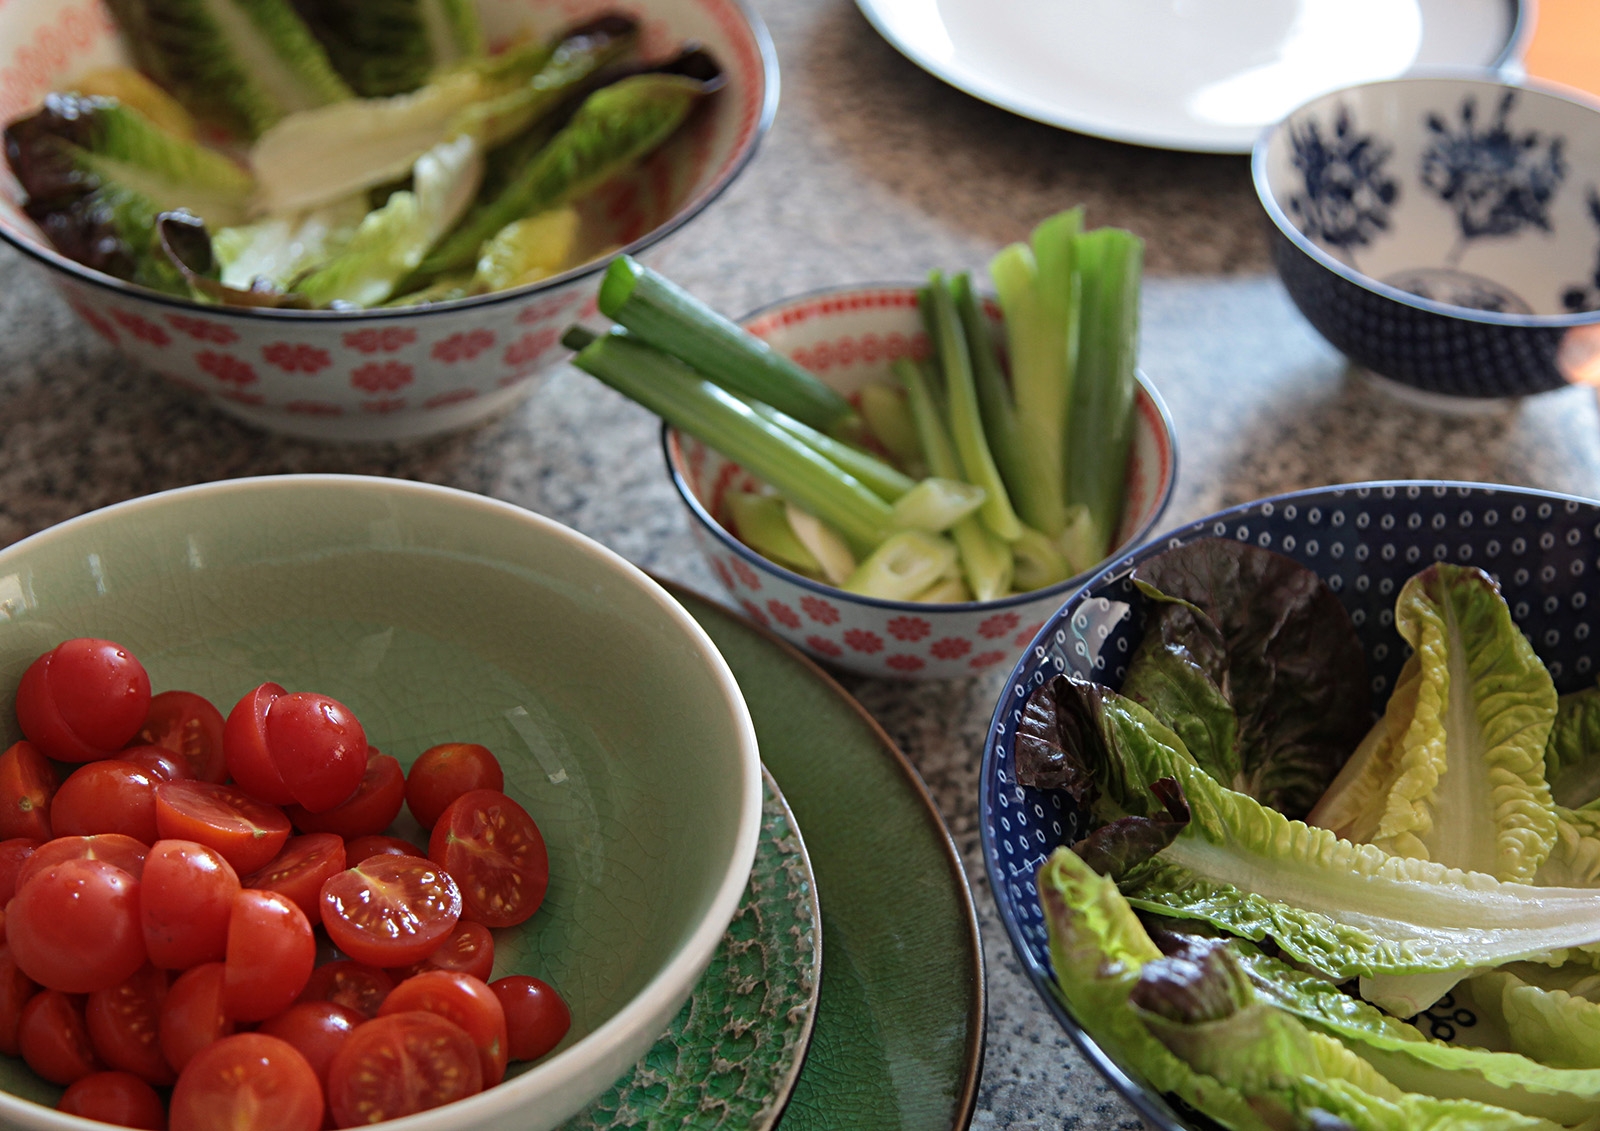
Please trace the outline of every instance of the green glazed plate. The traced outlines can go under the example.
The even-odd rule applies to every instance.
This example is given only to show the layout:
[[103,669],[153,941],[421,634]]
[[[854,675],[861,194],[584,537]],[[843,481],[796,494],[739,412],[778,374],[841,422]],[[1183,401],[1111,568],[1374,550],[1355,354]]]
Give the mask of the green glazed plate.
[[816,1014],[821,965],[820,913],[812,870],[798,826],[769,772],[764,772],[762,833],[746,894],[706,972],[668,1030],[625,1077],[564,1127],[564,1131],[664,1131],[689,1127],[699,1131],[768,1131],[782,1110],[798,1075]]
[[977,920],[961,862],[942,820],[912,767],[870,716],[821,669],[786,644],[691,590],[667,586],[709,634],[734,672],[753,716],[763,758],[803,830],[821,904],[824,959],[820,999],[807,1057],[778,1126],[783,1131],[963,1131],[972,1118],[983,1055],[984,979]]

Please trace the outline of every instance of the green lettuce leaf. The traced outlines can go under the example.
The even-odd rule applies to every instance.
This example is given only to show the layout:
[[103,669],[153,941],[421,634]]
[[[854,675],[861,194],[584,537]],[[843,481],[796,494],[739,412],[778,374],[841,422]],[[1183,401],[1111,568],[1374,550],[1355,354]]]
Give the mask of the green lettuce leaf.
[[1556,716],[1545,749],[1545,772],[1555,804],[1573,809],[1580,808],[1600,800],[1600,687],[1588,689],[1559,697]]
[[1503,1029],[1514,1051],[1554,1068],[1600,1070],[1600,1004],[1560,989],[1546,989],[1530,984],[1510,971],[1498,970],[1478,976],[1471,983],[1474,1001],[1485,1018]]
[[1554,810],[1557,820],[1556,836],[1550,853],[1537,872],[1535,882],[1543,885],[1577,887],[1600,887],[1600,811],[1588,808],[1573,810],[1557,805]]
[[1365,656],[1347,612],[1321,576],[1287,557],[1237,540],[1203,539],[1165,552],[1138,566],[1133,578],[1150,602],[1146,634],[1129,667],[1122,693],[1142,703],[1183,738],[1193,758],[1220,782],[1295,817],[1306,815],[1367,729],[1368,689]]
[[1404,663],[1383,713],[1305,819],[1310,824],[1331,830],[1340,837],[1360,843],[1370,843],[1378,834],[1387,799],[1400,773],[1403,740],[1413,721],[1422,684],[1420,662],[1415,654]]
[[359,194],[307,212],[267,218],[251,224],[219,229],[212,237],[213,252],[220,267],[220,281],[227,287],[247,290],[269,288],[280,292],[289,290],[304,271],[328,259],[346,247],[368,212],[364,195]]
[[410,91],[421,85],[437,70],[484,53],[484,40],[473,0],[294,0],[295,6],[323,44],[334,67],[356,92],[363,97],[381,97]]

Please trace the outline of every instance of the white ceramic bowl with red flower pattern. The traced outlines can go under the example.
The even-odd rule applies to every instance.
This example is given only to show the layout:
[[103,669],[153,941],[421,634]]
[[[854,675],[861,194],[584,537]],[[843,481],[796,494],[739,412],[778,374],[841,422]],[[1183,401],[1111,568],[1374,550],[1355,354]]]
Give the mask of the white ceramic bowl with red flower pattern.
[[[247,309],[197,304],[134,286],[80,265],[55,252],[20,208],[21,189],[0,160],[0,236],[45,268],[62,297],[94,331],[172,383],[210,398],[218,407],[256,426],[319,440],[397,440],[454,430],[496,415],[529,393],[533,376],[568,355],[558,341],[567,325],[592,312],[604,258],[541,282],[483,296],[422,307],[350,312]],[[729,81],[672,140],[631,175],[611,182],[584,209],[587,240],[637,254],[693,218],[724,190],[751,158],[775,111],[778,88],[776,59],[767,30],[743,0],[480,0],[481,16],[491,44],[525,34],[547,35],[605,11],[622,11],[640,20],[644,54],[664,57],[689,40],[700,42],[719,60]],[[129,59],[101,0],[0,0],[0,124],[24,115],[82,72]]]
[[[1012,666],[1042,625],[1095,569],[1041,590],[985,602],[938,604],[881,600],[849,593],[773,564],[741,542],[723,525],[725,496],[731,491],[756,487],[758,481],[738,465],[697,440],[664,428],[666,459],[674,483],[694,518],[691,528],[706,559],[736,604],[752,619],[823,662],[862,675],[906,679],[952,679]],[[889,379],[890,363],[899,356],[928,357],[929,343],[917,308],[915,284],[883,284],[831,289],[780,302],[747,316],[741,324],[848,397],[873,381]],[[1140,373],[1123,517],[1113,555],[1144,540],[1154,529],[1169,500],[1176,480],[1176,438],[1168,411],[1152,384]],[[998,322],[999,310],[990,302],[988,314]]]

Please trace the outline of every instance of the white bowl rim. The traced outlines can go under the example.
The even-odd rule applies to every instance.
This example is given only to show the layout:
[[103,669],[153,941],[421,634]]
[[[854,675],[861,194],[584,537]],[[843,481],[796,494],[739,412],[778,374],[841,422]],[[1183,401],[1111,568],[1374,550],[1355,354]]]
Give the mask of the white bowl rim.
[[[731,669],[704,629],[659,583],[613,550],[567,526],[509,502],[450,487],[390,477],[309,473],[235,478],[180,487],[116,503],[67,519],[0,549],[0,568],[16,553],[70,532],[195,495],[270,493],[285,487],[344,487],[439,499],[504,517],[536,529],[598,560],[644,591],[697,648],[731,710],[738,738],[742,775],[739,823],[732,857],[705,916],[656,974],[608,1020],[565,1050],[521,1074],[470,1097],[384,1124],[398,1131],[454,1131],[514,1110],[524,1092],[536,1090],[535,1085],[584,1074],[620,1041],[687,988],[714,953],[742,899],[755,856],[762,818],[762,777],[757,738],[749,710]],[[63,1113],[0,1089],[0,1118],[25,1116],[38,1126],[65,1131],[91,1131],[105,1124]]]
[[161,292],[108,275],[69,258],[52,248],[18,236],[0,225],[0,239],[49,268],[56,268],[104,290],[187,311],[281,322],[327,322],[340,323],[416,317],[438,312],[476,310],[560,289],[563,285],[604,271],[618,256],[639,254],[678,230],[719,198],[754,159],[774,119],[778,103],[780,82],[776,49],[765,23],[747,0],[728,0],[740,13],[754,40],[762,85],[761,106],[746,147],[711,184],[660,225],[621,248],[547,279],[482,295],[412,306],[357,309],[296,309],[208,304]]
[[1251,156],[1252,179],[1260,203],[1278,231],[1301,252],[1328,271],[1361,288],[1402,305],[1467,322],[1532,329],[1562,329],[1600,322],[1600,310],[1558,315],[1528,315],[1477,310],[1421,297],[1374,279],[1338,260],[1304,235],[1286,215],[1269,186],[1266,167],[1268,151],[1291,119],[1316,104],[1359,90],[1398,85],[1416,85],[1448,82],[1469,84],[1490,90],[1521,91],[1575,105],[1596,114],[1596,131],[1600,134],[1600,99],[1570,87],[1529,78],[1509,79],[1471,69],[1439,68],[1387,80],[1353,84],[1322,94],[1299,106],[1277,122],[1265,128],[1254,145]]
[[[825,598],[893,612],[970,612],[1007,609],[1058,595],[1064,598],[1121,553],[1115,553],[1089,569],[1050,586],[988,601],[937,603],[892,600],[855,594],[802,575],[756,553],[718,523],[692,491],[673,457],[672,427],[663,420],[660,437],[670,479],[693,516],[729,550],[747,562]],[[1176,429],[1166,403],[1142,370],[1135,370],[1136,381],[1155,408],[1168,442],[1171,457],[1169,474],[1152,505],[1150,517],[1122,543],[1130,548],[1142,543],[1161,520],[1175,490],[1179,472],[1179,453]],[[786,306],[828,295],[843,295],[857,292],[915,290],[925,283],[899,281],[825,286],[788,296],[758,307],[736,320],[741,325]]]

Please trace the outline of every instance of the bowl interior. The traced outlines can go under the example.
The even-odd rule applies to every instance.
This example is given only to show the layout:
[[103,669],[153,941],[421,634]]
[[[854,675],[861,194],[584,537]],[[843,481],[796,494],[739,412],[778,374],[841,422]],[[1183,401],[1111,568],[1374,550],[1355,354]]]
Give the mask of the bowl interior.
[[1485,80],[1420,77],[1353,87],[1313,100],[1264,135],[1258,151],[1258,187],[1273,219],[1292,238],[1349,277],[1440,303],[1509,315],[1564,316],[1600,309],[1600,110],[1573,97]]
[[[155,689],[186,688],[205,695],[226,712],[243,692],[269,678],[293,690],[319,689],[350,705],[372,742],[407,766],[429,745],[450,739],[483,743],[496,753],[506,770],[506,790],[536,818],[549,847],[552,874],[546,902],[526,924],[496,932],[495,976],[529,972],[557,985],[573,1009],[569,1048],[614,1016],[686,946],[725,885],[743,835],[755,762],[715,651],[689,631],[683,610],[630,567],[568,530],[514,508],[460,492],[397,481],[298,477],[208,484],[87,515],[0,553],[0,735],[7,744],[19,737],[8,704],[30,658],[67,636],[94,635],[123,642],[147,665]],[[0,1087],[51,1104],[56,1093],[11,1058],[0,1058]]]
[[[641,22],[641,55],[652,60],[669,56],[690,40],[701,43],[720,61],[729,82],[678,134],[630,173],[619,176],[581,202],[583,221],[579,255],[597,256],[634,243],[675,218],[691,212],[723,188],[751,152],[764,119],[771,116],[776,91],[764,56],[771,48],[738,0],[653,0],[635,5],[599,0],[479,0],[480,14],[491,48],[528,36],[544,37],[602,13],[625,9]],[[0,10],[0,125],[28,112],[48,93],[94,67],[130,62],[114,23],[100,0],[61,4],[48,0],[16,0]],[[0,161],[0,234],[85,278],[106,279],[57,255],[20,207],[21,191],[9,169]]]
[[[744,319],[744,327],[848,397],[870,383],[890,380],[892,362],[905,355],[921,361],[930,355],[930,343],[917,308],[916,286],[888,285],[835,290],[788,300]],[[1134,405],[1135,423],[1127,471],[1127,490],[1116,542],[1119,551],[1147,535],[1167,503],[1177,475],[1172,428],[1163,405],[1141,375]],[[725,499],[730,491],[754,488],[760,481],[695,438],[669,431],[667,449],[670,468],[693,497],[723,542],[741,551],[741,557],[777,571],[803,585],[836,594],[838,590],[822,585],[757,556],[728,532]],[[998,304],[986,299],[986,313],[997,330],[1002,323]]]
[[[1071,845],[1085,833],[1084,816],[1064,794],[1018,786],[1013,775],[1013,751],[1022,705],[1033,689],[1064,671],[1118,688],[1143,633],[1144,601],[1127,578],[1133,566],[1167,548],[1210,536],[1247,540],[1291,557],[1323,576],[1348,610],[1368,657],[1374,718],[1382,708],[1407,652],[1394,627],[1393,602],[1407,578],[1437,560],[1477,565],[1497,578],[1515,619],[1546,664],[1562,694],[1594,684],[1600,639],[1590,639],[1600,621],[1587,605],[1593,570],[1600,569],[1600,505],[1574,498],[1502,487],[1436,483],[1398,483],[1316,489],[1245,505],[1196,522],[1147,545],[1095,577],[1047,623],[1006,685],[995,714],[980,776],[980,804],[985,858],[999,910],[1019,956],[1053,1012],[1082,1041],[1077,1025],[1051,993],[1048,945],[1034,880],[1038,867],[1059,844]],[[1097,1048],[1090,1055],[1144,1111],[1167,1127],[1177,1126],[1166,1107],[1149,1110],[1153,1092],[1121,1075]]]

